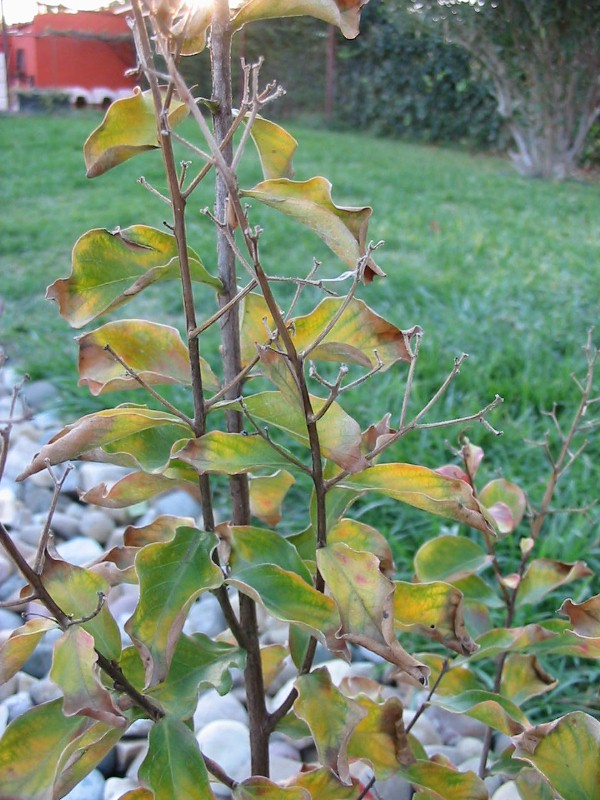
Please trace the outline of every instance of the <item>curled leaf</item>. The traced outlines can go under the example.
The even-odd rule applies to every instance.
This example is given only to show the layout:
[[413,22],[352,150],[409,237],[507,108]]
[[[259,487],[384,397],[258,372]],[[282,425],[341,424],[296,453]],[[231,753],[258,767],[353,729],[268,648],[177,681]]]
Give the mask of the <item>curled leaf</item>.
[[402,702],[396,697],[391,697],[383,703],[376,702],[363,695],[356,696],[356,702],[367,712],[365,717],[359,721],[350,738],[348,746],[348,755],[352,758],[367,760],[371,765],[375,776],[382,781],[395,774],[400,766],[409,766],[414,760],[404,727]]
[[265,180],[280,178],[292,178],[294,173],[292,166],[292,159],[298,144],[295,138],[279,125],[258,115],[257,114],[251,129],[251,137],[257,149]]
[[565,600],[558,612],[569,617],[572,626],[575,632],[581,636],[592,637],[600,637],[600,593],[581,603],[576,603],[569,599]]
[[19,671],[31,655],[47,631],[58,628],[54,620],[39,618],[33,618],[26,621],[25,624],[13,630],[9,637],[0,647],[0,685],[4,684],[15,674]]
[[[100,126],[91,133],[84,145],[84,157],[88,178],[97,177],[117,165],[145,151],[158,148],[159,143],[153,99],[151,91],[142,92],[136,87],[133,96],[117,100],[111,104]],[[173,99],[169,113],[169,125],[174,128],[187,116],[188,110],[184,103]]]
[[526,496],[522,489],[515,484],[503,479],[497,479],[488,483],[481,491],[479,495],[479,500],[486,508],[495,521],[500,534],[508,534],[515,530],[521,522],[526,506]]
[[551,690],[557,686],[559,681],[545,671],[535,656],[531,654],[527,655],[516,653],[509,653],[506,659],[500,689],[500,693],[519,705],[531,698],[542,694]]
[[264,19],[309,15],[340,28],[345,37],[351,39],[358,35],[361,9],[369,0],[247,0],[234,15],[232,22],[234,28],[239,28],[249,22]]
[[164,492],[191,484],[197,485],[197,475],[191,468],[181,465],[176,467],[172,465],[165,469],[163,474],[155,474],[138,471],[130,473],[109,486],[105,483],[100,484],[80,495],[80,501],[107,508],[125,508],[150,499]]
[[517,599],[519,605],[527,603],[537,603],[550,592],[559,587],[574,580],[594,574],[584,561],[579,561],[572,563],[566,563],[544,558],[532,560],[519,584]]

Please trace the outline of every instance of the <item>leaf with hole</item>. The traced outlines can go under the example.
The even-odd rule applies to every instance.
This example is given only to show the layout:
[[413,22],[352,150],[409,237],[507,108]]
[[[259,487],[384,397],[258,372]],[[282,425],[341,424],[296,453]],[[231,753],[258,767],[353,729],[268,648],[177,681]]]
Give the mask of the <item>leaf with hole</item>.
[[518,587],[517,601],[518,605],[537,603],[553,590],[565,584],[583,577],[587,577],[593,574],[585,562],[566,563],[544,558],[540,558],[530,562]]
[[101,685],[98,675],[97,654],[95,650],[93,637],[79,626],[71,626],[54,645],[53,657],[50,678],[63,692],[63,712],[67,717],[79,714],[90,717],[115,727],[126,727],[126,720],[116,705],[109,691]]
[[[141,92],[137,87],[132,96],[117,100],[111,104],[100,126],[93,131],[84,144],[84,157],[88,178],[97,177],[110,169],[142,152],[160,147],[152,95],[151,91]],[[171,103],[169,114],[169,125],[174,128],[187,116],[188,110],[184,103],[174,99]]]
[[411,583],[399,581],[395,583],[394,604],[394,624],[397,632],[414,630],[461,654],[467,655],[477,651],[477,646],[471,638],[465,626],[464,619],[463,598],[461,592],[449,584],[442,582]]
[[211,558],[218,543],[215,534],[188,527],[180,527],[172,541],[147,545],[140,550],[135,560],[140,586],[140,599],[132,617],[126,622],[125,629],[138,649],[145,667],[146,686],[153,686],[165,680],[177,642],[192,602],[203,592],[220,586],[223,580],[222,572]]
[[291,181],[283,178],[263,181],[251,189],[241,191],[240,196],[255,199],[277,210],[309,228],[319,236],[347,267],[354,270],[362,258],[366,258],[363,277],[364,281],[368,283],[376,276],[385,275],[371,256],[366,257],[367,231],[372,209],[368,207],[348,207],[338,206],[333,203],[330,182],[322,177],[315,177],[309,180],[300,182]]
[[[487,533],[491,532],[491,527],[473,494],[471,487],[462,481],[445,477],[425,467],[410,464],[396,463],[390,463],[373,466],[359,473],[344,478],[338,485],[341,487],[363,492],[370,491],[378,492],[433,514],[452,519]],[[445,576],[437,576],[431,579],[443,578]]]
[[338,607],[342,623],[338,636],[375,652],[407,673],[421,684],[426,683],[429,672],[427,668],[407,653],[399,644],[394,633],[393,606],[394,583],[380,572],[378,558],[371,553],[354,551],[345,544],[330,544],[317,550],[317,565]]
[[369,0],[247,0],[234,15],[232,23],[236,30],[249,22],[264,19],[308,15],[338,27],[346,38],[355,38],[359,32],[360,13],[362,7]]
[[22,480],[46,468],[48,462],[53,465],[80,458],[86,460],[116,462],[126,461],[148,471],[162,471],[168,465],[170,450],[174,443],[191,435],[191,429],[176,417],[166,412],[153,410],[143,406],[120,406],[90,414],[67,426],[50,440],[35,457],[30,465],[17,479]]
[[153,791],[155,798],[162,800],[212,800],[214,796],[210,786],[208,774],[194,734],[183,722],[167,716],[155,724],[150,732],[148,752],[139,769],[139,778]]
[[[191,385],[191,374],[188,350],[179,333],[174,327],[144,320],[128,319],[108,323],[97,329],[77,338],[79,349],[79,385],[88,386],[92,395],[96,396],[111,391],[142,388],[140,382],[125,370],[121,363],[105,348],[110,347],[146,385]],[[215,392],[219,387],[219,382],[206,361],[200,357],[203,387]]]
[[600,800],[600,722],[589,715],[576,710],[552,722],[538,725],[523,733],[515,739],[516,744],[515,757],[528,761],[550,782],[555,792],[565,800]]
[[[58,303],[60,313],[72,327],[79,328],[103,314],[119,308],[148,286],[159,281],[176,279],[180,277],[179,257],[175,237],[157,229],[143,225],[136,225],[120,230],[93,229],[87,232],[76,242],[72,256],[72,272],[68,278],[56,280],[47,290],[46,297]],[[207,272],[197,254],[188,248],[191,279],[219,291],[223,288],[221,282]]]
[[350,783],[348,743],[359,722],[368,714],[356,701],[346,697],[333,685],[329,672],[324,666],[306,675],[299,676],[296,681],[298,696],[294,704],[294,713],[308,724],[314,739],[320,763],[331,770],[345,785]]

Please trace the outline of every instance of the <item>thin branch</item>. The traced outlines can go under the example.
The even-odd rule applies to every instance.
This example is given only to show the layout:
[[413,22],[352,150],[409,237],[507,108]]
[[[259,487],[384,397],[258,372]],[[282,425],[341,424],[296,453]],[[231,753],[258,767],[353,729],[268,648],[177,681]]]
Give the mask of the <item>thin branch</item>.
[[401,410],[399,425],[400,430],[404,427],[412,390],[414,376],[418,358],[422,333],[417,332],[416,337],[414,351],[409,367]]
[[149,183],[144,176],[140,176],[137,180],[138,183],[159,199],[164,203],[171,207],[172,206],[172,202],[169,198],[164,195]]
[[269,435],[267,427],[262,428],[249,411],[243,398],[240,397],[238,401],[244,415],[255,430],[257,435],[269,444],[271,448],[288,461],[296,466],[307,474],[312,474],[310,469],[297,458],[273,441]]
[[432,397],[415,417],[413,421],[417,422],[431,410],[431,409],[441,398],[445,393],[449,386],[460,372],[460,368],[464,362],[469,356],[464,352],[460,357],[454,359],[454,366],[441,385]]
[[172,137],[187,148],[206,161],[211,166],[213,166],[214,162],[210,154],[204,151],[196,145],[186,139],[175,130],[169,129],[169,132]]
[[62,488],[66,479],[74,467],[69,463],[63,473],[60,479],[57,478],[48,459],[46,459],[46,468],[51,477],[54,487],[52,499],[38,545],[34,562],[33,568],[36,573],[40,574],[43,568],[48,541],[51,534],[51,523],[55,512]]
[[320,410],[313,415],[312,421],[317,422],[324,417],[327,412],[340,393],[342,381],[349,371],[346,365],[342,364],[339,369],[335,383],[329,386],[331,392]]
[[187,334],[190,338],[198,336],[210,327],[239,302],[257,286],[257,282],[254,278],[229,301],[221,307],[205,321]]
[[415,430],[420,430],[446,427],[476,421],[481,423],[491,432],[497,436],[502,435],[502,431],[497,430],[485,419],[485,415],[491,411],[504,401],[500,395],[496,395],[493,401],[479,411],[474,414],[452,419],[429,423],[419,423],[413,426]]
[[321,262],[316,259],[313,260],[313,265],[308,274],[306,279],[301,282],[297,281],[295,293],[284,319],[287,322],[290,318],[298,302],[304,288],[312,282],[312,278],[319,268],[322,262]]
[[194,427],[194,421],[184,413],[164,398],[150,386],[144,380],[136,371],[129,367],[122,357],[114,351],[114,349],[107,343],[103,349],[111,355],[125,370],[130,377],[140,384],[140,386],[163,406],[189,426],[193,431]]
[[405,729],[406,734],[410,733],[411,730],[417,721],[424,712],[448,670],[449,666],[449,659],[445,658],[439,673],[434,683],[431,687],[425,700],[421,704],[418,710],[407,725]]
[[236,385],[243,381],[260,360],[259,356],[257,355],[233,378],[226,384],[211,398],[207,401],[205,405],[207,412]]
[[72,617],[69,622],[69,627],[82,624],[91,620],[95,618],[100,612],[105,604],[106,598],[105,594],[101,591],[96,592],[98,596],[98,600],[96,608],[90,613],[82,617],[76,619]]

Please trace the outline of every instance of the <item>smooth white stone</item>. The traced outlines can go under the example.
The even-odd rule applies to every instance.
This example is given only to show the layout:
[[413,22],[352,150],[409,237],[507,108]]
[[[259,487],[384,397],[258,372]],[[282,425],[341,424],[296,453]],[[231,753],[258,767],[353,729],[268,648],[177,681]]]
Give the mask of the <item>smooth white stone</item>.
[[272,781],[277,782],[286,780],[298,774],[301,768],[301,762],[297,759],[292,759],[277,755],[270,758],[270,776]]
[[456,743],[455,748],[462,757],[461,761],[464,761],[472,757],[480,757],[483,749],[483,740],[473,737],[465,737]]
[[205,592],[191,607],[183,627],[183,632],[187,634],[198,633],[203,633],[208,636],[214,637],[225,630],[227,626],[218,601],[215,596],[209,593]]
[[83,537],[79,536],[57,545],[56,549],[62,559],[77,566],[83,566],[97,558],[103,554],[103,549],[96,541]]
[[128,792],[138,788],[139,783],[129,778],[124,778],[112,777],[107,779],[104,788],[104,793],[103,800],[117,800]]
[[457,741],[465,737],[470,737],[483,739],[487,727],[482,722],[464,714],[456,714],[435,706],[431,706],[427,713],[429,718],[433,723],[437,729],[444,743],[449,744],[453,744]]
[[[416,737],[423,746],[428,745],[435,745],[444,744],[435,727],[424,713],[417,720],[411,729],[411,733]],[[416,713],[411,710],[404,710],[403,717],[405,727],[409,725]]]
[[250,776],[250,762],[251,756],[250,752],[249,733],[247,726],[240,722],[232,720],[217,720],[207,724],[197,735],[197,739],[202,752],[209,758],[215,759],[232,778],[239,781]]
[[456,765],[465,759],[458,753],[456,748],[452,746],[441,744],[428,744],[423,746],[429,758],[438,754],[446,757],[455,765]]
[[492,800],[521,800],[521,796],[514,781],[508,781],[493,793]]
[[9,526],[13,525],[18,513],[18,502],[14,492],[8,487],[0,487],[0,519],[4,525]]
[[216,720],[232,720],[247,725],[248,721],[248,713],[239,700],[231,694],[227,694],[223,696],[219,695],[215,689],[210,689],[201,694],[199,698],[196,710],[193,717],[195,731],[199,731],[207,724]]
[[89,509],[82,517],[79,524],[81,534],[103,545],[107,542],[115,528],[115,522],[110,516],[101,510],[93,509]]
[[128,468],[115,465],[90,462],[86,462],[79,465],[78,476],[80,489],[84,492],[88,491],[92,488],[101,483],[111,484],[119,480],[131,471]]

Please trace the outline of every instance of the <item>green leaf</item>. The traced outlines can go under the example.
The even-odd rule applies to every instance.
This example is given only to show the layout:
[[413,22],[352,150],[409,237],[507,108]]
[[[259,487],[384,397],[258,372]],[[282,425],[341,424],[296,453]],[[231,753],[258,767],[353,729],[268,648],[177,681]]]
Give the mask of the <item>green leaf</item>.
[[[356,269],[359,260],[366,255],[366,246],[368,223],[373,210],[369,207],[342,207],[334,204],[331,195],[331,183],[322,177],[315,177],[307,181],[296,182],[285,179],[265,180],[251,189],[241,191],[240,196],[253,198],[291,217],[315,232],[334,253],[351,269]],[[364,269],[364,279],[368,284],[375,275],[385,275],[370,256]]]
[[251,129],[251,136],[258,153],[265,180],[293,177],[292,159],[298,145],[297,140],[281,126],[257,114]]
[[58,627],[55,621],[51,619],[33,618],[26,621],[25,624],[13,630],[9,637],[0,647],[0,685],[5,683],[18,672],[35,650],[38,644],[47,631]]
[[569,599],[565,600],[559,610],[559,613],[569,617],[572,626],[575,632],[581,636],[592,637],[600,637],[600,593],[581,603],[576,603]]
[[453,768],[431,761],[424,761],[418,760],[408,768],[399,771],[399,774],[424,792],[424,796],[438,800],[488,800],[489,796],[487,789],[483,781],[472,772],[460,772]]
[[183,464],[176,464],[172,461],[162,474],[157,474],[142,472],[132,472],[110,485],[101,483],[80,495],[80,501],[107,508],[123,508],[138,504],[150,499],[164,492],[179,488],[183,488],[190,483],[197,487],[197,473],[188,466]]
[[53,558],[47,553],[45,559],[42,577],[45,587],[61,609],[75,620],[87,617],[92,617],[80,626],[93,636],[97,649],[110,660],[118,660],[121,652],[121,635],[117,624],[105,603],[96,614],[100,594],[107,596],[109,589],[109,584],[105,579],[91,571]]
[[[179,278],[180,272],[177,245],[174,236],[145,225],[135,225],[122,230],[94,229],[86,233],[77,241],[73,250],[71,275],[67,278],[57,280],[48,288],[46,296],[58,303],[60,313],[72,327],[79,328],[103,314],[119,308],[149,285],[159,281]],[[222,283],[206,271],[198,255],[188,248],[192,280],[209,285],[218,291],[222,289]]]
[[10,800],[47,800],[53,796],[52,789],[60,768],[61,756],[70,743],[90,725],[89,719],[77,716],[67,718],[63,713],[61,698],[51,702],[34,707],[15,719],[7,728],[0,742],[0,785],[2,789],[2,796]]
[[[410,345],[411,339],[419,329],[415,328],[405,331],[401,330],[378,315],[361,300],[353,298],[343,311],[333,327],[318,346],[310,352],[310,360],[356,363],[369,369],[377,366],[378,362],[375,351],[383,364],[382,372],[400,360],[411,363],[413,355]],[[331,322],[344,302],[345,298],[326,298],[308,315],[294,318],[292,326],[292,339],[299,354],[309,347]]]
[[350,777],[347,748],[351,736],[360,720],[368,713],[355,701],[344,696],[333,684],[328,670],[322,667],[306,675],[301,675],[295,682],[298,696],[294,704],[294,713],[308,724],[314,739],[320,763],[331,770],[345,784],[350,784]]
[[589,576],[593,574],[585,562],[566,563],[543,558],[533,560],[529,565],[518,587],[517,604],[522,605],[527,603],[536,604],[550,592],[563,585],[579,578]]
[[156,800],[212,800],[214,796],[211,790],[207,771],[195,737],[192,731],[181,721],[166,717],[154,725],[150,733],[148,754],[139,768],[139,777],[154,793]]
[[282,515],[281,508],[284,499],[289,489],[295,482],[295,478],[285,470],[279,470],[273,474],[266,476],[251,476],[249,485],[251,513],[264,523],[273,527],[277,525],[281,520]]
[[260,653],[264,684],[267,689],[280,673],[285,665],[285,661],[289,653],[289,648],[283,645],[277,644],[261,645]]
[[234,800],[311,800],[311,796],[308,791],[298,786],[285,788],[265,778],[257,777],[251,777],[238,784],[233,791],[233,796]]
[[229,563],[233,575],[239,576],[247,569],[255,566],[270,565],[276,565],[282,569],[296,574],[308,583],[312,583],[312,576],[294,546],[286,539],[274,532],[249,526],[238,526],[220,525],[218,531],[220,535],[230,548]]
[[526,731],[516,739],[517,745],[515,756],[529,762],[547,778],[555,791],[565,800],[598,800],[600,796],[600,722],[580,711],[574,711],[552,722],[536,726]]
[[453,579],[452,584],[463,594],[465,605],[471,604],[478,605],[482,604],[491,609],[504,608],[504,603],[497,590],[493,588],[483,579],[477,575],[471,575],[458,579]]
[[509,653],[505,661],[500,690],[501,694],[519,705],[531,698],[542,694],[551,690],[557,686],[558,680],[554,678],[545,671],[534,655],[526,655],[515,653]]
[[476,641],[479,646],[479,650],[470,656],[471,661],[492,657],[506,651],[514,652],[523,651],[527,652],[540,643],[553,641],[556,637],[554,633],[537,624],[531,624],[523,627],[507,628],[497,628],[489,631],[478,637]]
[[547,782],[539,772],[533,768],[526,768],[520,770],[515,780],[519,795],[524,800],[554,800],[555,796],[554,793]]
[[429,670],[406,652],[400,645],[395,636],[393,624],[393,605],[394,583],[381,573],[377,557],[370,553],[354,551],[344,543],[325,546],[317,550],[317,566],[337,604],[342,622],[338,637],[366,647],[400,668],[421,683],[426,683]]
[[[93,131],[84,144],[84,157],[88,178],[97,177],[115,166],[144,151],[159,148],[159,143],[153,99],[150,91],[142,92],[136,87],[133,96],[117,100],[111,104],[101,125]],[[175,127],[187,116],[188,110],[184,103],[174,99],[171,103],[169,114],[169,127]]]
[[520,523],[526,508],[527,499],[525,494],[519,486],[504,479],[497,479],[488,483],[479,494],[479,500],[493,518],[500,534],[505,535],[515,530]]
[[427,468],[410,464],[393,463],[378,465],[343,479],[338,485],[343,488],[347,488],[357,491],[375,491],[431,513],[456,520],[486,533],[490,532],[491,528],[473,494],[471,487],[462,481],[445,477]]
[[356,551],[364,551],[372,553],[379,559],[379,566],[382,572],[390,578],[395,572],[392,553],[389,544],[383,535],[373,527],[356,520],[346,518],[341,520],[330,529],[327,536],[327,540],[330,545],[342,543],[347,545]]
[[61,797],[72,790],[89,772],[100,764],[121,738],[124,732],[123,727],[115,727],[103,722],[95,721],[85,730],[73,740],[63,752],[58,766],[55,787],[55,797]]
[[349,786],[341,783],[338,777],[329,769],[325,767],[318,767],[301,772],[289,781],[287,785],[301,787],[306,789],[310,794],[311,798],[321,800],[355,800],[359,789],[358,780],[351,778],[352,783]]
[[183,448],[173,452],[177,459],[189,464],[201,474],[208,473],[236,474],[245,473],[259,469],[268,469],[292,466],[290,460],[270,446],[268,442],[257,436],[250,436],[239,433],[227,433],[220,431],[212,431],[199,438],[190,440]]
[[[177,330],[173,327],[144,320],[122,320],[108,323],[93,331],[78,337],[79,353],[79,385],[87,385],[92,395],[96,396],[110,391],[142,388],[140,382],[130,375],[106,348],[110,347],[146,385],[164,385],[173,384],[191,386],[191,374],[188,350]],[[201,358],[200,362],[204,388],[214,391],[219,388],[219,382],[206,361]]]
[[185,720],[192,715],[197,703],[198,692],[212,686],[222,695],[230,691],[232,686],[231,668],[244,669],[245,661],[245,652],[235,646],[222,642],[217,642],[202,634],[195,634],[191,637],[182,635],[178,639],[170,665],[168,675],[164,682],[152,688],[148,693],[159,702],[162,707],[170,716]]
[[454,587],[444,582],[410,583],[397,581],[395,585],[394,604],[394,624],[398,631],[416,630],[457,652],[466,655],[474,652],[478,648],[469,635],[464,623],[464,613],[461,593]]
[[48,462],[53,465],[80,458],[98,461],[120,462],[124,454],[127,461],[149,471],[160,470],[168,464],[170,450],[174,442],[191,435],[191,429],[176,417],[166,412],[153,410],[142,406],[120,406],[113,409],[107,409],[82,417],[76,422],[67,426],[50,440],[35,457],[30,465],[17,479],[22,480],[46,468]]
[[202,592],[220,586],[223,579],[221,571],[211,558],[218,543],[216,535],[189,527],[182,527],[177,529],[174,539],[166,543],[149,544],[141,549],[136,558],[135,564],[140,584],[140,600],[132,616],[124,626],[138,649],[145,667],[146,686],[153,686],[163,681],[166,677],[173,653],[191,604]]
[[[447,667],[441,680],[437,684],[436,691],[436,695],[443,696],[452,696],[460,694],[468,690],[480,689],[484,688],[483,684],[479,677],[471,670],[465,667],[452,665]],[[430,680],[432,684],[436,683],[446,660],[440,655],[428,653],[417,653],[418,658],[430,668],[431,672]]]
[[[333,461],[347,471],[352,472],[363,470],[368,463],[360,451],[361,435],[360,427],[356,421],[345,412],[339,404],[333,402],[324,415],[316,424],[323,455]],[[311,447],[304,412],[299,404],[295,406],[281,391],[258,393],[243,399],[244,407],[253,418],[285,432],[306,447]],[[314,413],[318,414],[325,404],[325,400],[310,394],[310,400]],[[232,407],[230,402],[219,404],[219,408]]]
[[98,657],[95,651],[93,637],[79,626],[71,626],[55,644],[50,677],[63,692],[63,711],[66,716],[84,715],[116,727],[125,727],[126,720],[114,702],[111,695],[102,685],[99,680],[97,663]]
[[408,765],[413,759],[403,722],[403,706],[398,697],[391,697],[383,703],[379,703],[363,695],[359,695],[355,700],[366,712],[366,716],[357,723],[348,745],[348,757],[369,761],[377,780],[384,780],[395,774],[399,767]]
[[520,733],[530,725],[525,716],[515,704],[506,698],[488,691],[473,689],[452,697],[438,697],[431,703],[453,713],[465,714],[479,720],[488,726],[509,736],[513,736]]
[[416,573],[420,581],[452,581],[476,573],[491,563],[491,557],[476,542],[461,536],[442,535],[429,540],[422,545],[416,553],[414,561]]
[[360,11],[368,0],[247,0],[235,14],[232,23],[235,29],[242,27],[245,23],[263,19],[308,15],[340,28],[346,38],[354,38],[359,34]]

